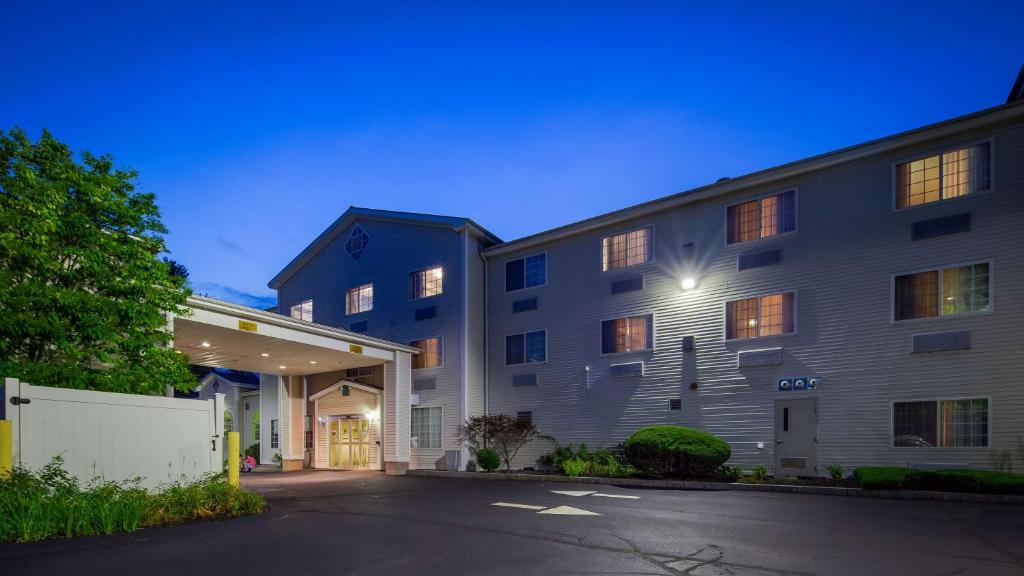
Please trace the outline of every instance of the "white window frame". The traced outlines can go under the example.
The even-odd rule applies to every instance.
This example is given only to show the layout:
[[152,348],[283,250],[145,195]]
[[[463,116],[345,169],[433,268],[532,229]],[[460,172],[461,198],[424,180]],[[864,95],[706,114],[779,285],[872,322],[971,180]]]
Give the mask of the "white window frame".
[[[800,193],[798,185],[782,189],[750,196],[741,201],[733,202],[726,205],[723,211],[723,226],[724,234],[723,245],[728,247],[737,246],[746,246],[758,242],[767,241],[796,234],[800,231]],[[755,239],[735,242],[729,242],[729,209],[732,207],[774,196],[779,196],[788,192],[794,192],[794,228],[792,231],[781,233],[766,237],[760,237]]]
[[[722,307],[723,329],[723,338],[725,342],[736,342],[759,341],[772,338],[789,337],[795,336],[799,334],[799,291],[794,288],[762,292],[755,294],[731,299],[724,301]],[[793,331],[770,335],[744,338],[728,338],[728,304],[732,302],[783,294],[793,293]]]
[[[503,263],[502,268],[505,281],[505,293],[520,292],[547,286],[548,282],[548,255],[547,251],[539,252],[507,259]],[[525,259],[539,255],[544,255],[544,282],[540,284],[532,286],[525,286]],[[524,263],[524,287],[511,290],[507,289],[507,264],[521,259]]]
[[[890,275],[890,324],[900,324],[935,321],[946,319],[952,319],[991,315],[995,309],[995,259],[982,259],[937,266],[906,271],[897,272]],[[989,264],[989,303],[988,310],[948,314],[941,314],[942,282],[942,270],[976,265],[979,264]],[[895,316],[896,308],[896,278],[931,271],[938,271],[938,283],[939,313],[935,316],[897,320]]]
[[[314,302],[312,298],[310,298],[298,302],[293,304],[289,308],[289,315],[291,318],[309,322],[313,322],[314,314]],[[310,316],[309,320],[305,320],[305,319],[301,317],[302,315],[301,307],[308,303],[309,307]],[[297,319],[294,315],[294,310],[296,306],[300,307],[300,315]]]
[[[634,269],[638,267],[651,264],[656,261],[656,228],[654,223],[651,223],[622,230],[601,236],[599,244],[599,264],[602,273],[612,273],[623,270]],[[604,269],[604,244],[606,239],[621,235],[625,235],[643,229],[650,229],[649,245],[650,259],[641,263],[615,268]]]
[[[409,301],[419,301],[437,297],[444,295],[446,286],[446,279],[447,273],[444,264],[438,264],[416,269],[409,272],[407,276],[408,296]],[[411,279],[413,275],[424,273],[438,268],[441,268],[440,290],[437,294],[433,294],[428,296],[418,296],[412,293],[411,286]]]
[[[413,371],[436,370],[444,367],[446,354],[445,352],[444,339],[441,335],[437,335],[435,336],[428,336],[414,339],[411,342],[426,340],[436,338],[439,342],[441,361],[437,366],[424,367],[420,368],[412,368]],[[409,361],[412,365],[412,360]]]
[[280,449],[280,424],[279,419],[270,419],[270,445],[271,449]]
[[[374,282],[367,282],[350,288],[345,291],[345,310],[346,316],[350,316],[372,311],[374,307],[374,294],[372,293],[374,289]],[[354,291],[360,291],[368,286],[371,291],[370,302],[370,307],[366,309],[353,312],[349,309],[350,299],[350,294]],[[356,301],[359,301],[359,297],[357,293]]]
[[[652,311],[641,311],[636,313],[631,313],[624,315],[619,315],[612,317],[604,318],[599,321],[599,348],[603,357],[614,357],[626,355],[653,353],[656,349],[657,333],[657,314]],[[640,316],[650,316],[651,320],[651,338],[650,347],[640,350],[616,352],[603,352],[603,326],[605,322],[613,320],[621,320]]]
[[[549,348],[548,331],[545,327],[541,329],[531,329],[513,332],[505,334],[502,343],[504,347],[505,365],[507,367],[529,366],[542,365],[548,363],[549,353]],[[525,343],[526,334],[532,333],[543,332],[545,336],[545,360],[541,361],[530,361],[526,360]],[[524,339],[524,362],[520,363],[509,363],[507,351],[507,338],[513,336],[518,336],[522,335]]]
[[444,422],[445,410],[443,405],[417,405],[410,408],[410,434],[412,431],[412,410],[421,409],[439,409],[440,413],[440,447],[427,447],[419,446],[417,435],[417,446],[414,450],[445,450],[446,443],[445,440],[445,427]]
[[[973,451],[982,450],[991,450],[993,446],[993,423],[994,405],[991,395],[975,395],[971,396],[934,397],[922,398],[902,398],[889,400],[889,450],[923,450],[927,451],[934,450],[969,450]],[[937,404],[943,401],[962,401],[964,400],[986,400],[988,404],[987,436],[988,440],[987,446],[934,446],[928,447],[906,446],[895,447],[895,432],[894,423],[896,403],[908,403],[933,402]],[[936,436],[937,442],[939,437],[939,424],[941,420],[941,407],[937,405],[936,424]]]
[[[975,197],[990,193],[996,186],[996,137],[988,137],[959,144],[934,148],[928,151],[904,156],[891,163],[891,211],[894,213],[917,209],[929,206],[946,205],[948,203]],[[937,201],[899,208],[897,184],[898,178],[898,167],[903,164],[960,149],[989,143],[989,189],[977,192],[949,198],[942,198]]]

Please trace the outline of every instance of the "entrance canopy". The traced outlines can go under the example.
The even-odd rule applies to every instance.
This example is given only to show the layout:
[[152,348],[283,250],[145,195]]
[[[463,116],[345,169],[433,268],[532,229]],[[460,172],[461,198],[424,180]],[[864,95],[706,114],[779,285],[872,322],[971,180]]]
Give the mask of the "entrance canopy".
[[188,355],[192,364],[268,374],[289,375],[306,375],[381,364],[395,359],[395,352],[419,353],[417,349],[388,341],[254,309],[206,297],[194,296],[187,300],[193,314],[174,318],[174,349]]

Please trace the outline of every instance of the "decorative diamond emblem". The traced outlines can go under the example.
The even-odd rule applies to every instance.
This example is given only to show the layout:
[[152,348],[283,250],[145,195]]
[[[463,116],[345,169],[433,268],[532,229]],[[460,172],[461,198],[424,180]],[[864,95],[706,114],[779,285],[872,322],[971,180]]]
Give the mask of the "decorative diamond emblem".
[[369,238],[360,225],[356,224],[351,232],[346,244],[346,250],[354,260],[359,260],[368,244]]

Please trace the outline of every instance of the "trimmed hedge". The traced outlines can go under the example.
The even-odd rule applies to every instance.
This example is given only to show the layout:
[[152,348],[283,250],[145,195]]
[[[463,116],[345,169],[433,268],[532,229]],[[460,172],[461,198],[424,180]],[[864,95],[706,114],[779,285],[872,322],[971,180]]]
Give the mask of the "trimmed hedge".
[[626,459],[644,474],[656,477],[685,479],[714,477],[717,470],[731,457],[731,448],[727,442],[709,433],[695,429],[671,425],[659,425],[641,429],[629,437],[624,444]]
[[488,448],[482,448],[476,451],[476,461],[480,468],[487,472],[490,472],[500,467],[501,463],[500,457],[495,450]]
[[988,494],[1024,494],[1024,475],[981,470],[955,469],[928,471],[897,467],[863,467],[855,470],[854,475],[862,488],[872,490],[914,490],[983,493]]

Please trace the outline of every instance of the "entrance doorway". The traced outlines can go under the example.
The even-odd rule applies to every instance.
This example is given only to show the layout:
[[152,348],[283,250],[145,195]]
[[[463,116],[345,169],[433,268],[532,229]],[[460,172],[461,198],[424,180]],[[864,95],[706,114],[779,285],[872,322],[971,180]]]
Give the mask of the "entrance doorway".
[[359,416],[328,416],[328,467],[339,469],[368,469],[370,465],[370,422],[367,418]]
[[775,401],[775,476],[817,476],[816,454],[817,438],[817,398],[805,398],[803,399],[781,399]]

